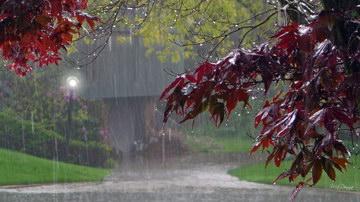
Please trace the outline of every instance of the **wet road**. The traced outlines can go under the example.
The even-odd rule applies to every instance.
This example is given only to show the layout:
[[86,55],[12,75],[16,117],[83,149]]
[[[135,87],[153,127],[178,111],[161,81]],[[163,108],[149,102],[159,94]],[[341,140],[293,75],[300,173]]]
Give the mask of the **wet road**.
[[[116,202],[121,201],[140,202],[144,201],[155,202],[163,202],[167,201],[174,202],[201,202],[205,201],[214,202],[250,201],[255,202],[287,201],[292,188],[269,185],[265,185],[241,181],[227,174],[227,170],[234,167],[239,164],[237,160],[232,157],[220,157],[215,158],[209,157],[193,158],[181,158],[170,160],[164,165],[159,161],[146,162],[138,161],[134,163],[124,165],[119,168],[114,170],[111,176],[107,177],[104,182],[98,183],[87,183],[67,184],[49,185],[25,187],[16,187],[8,188],[4,187],[0,189],[0,201],[5,202],[20,202],[24,201],[29,202],[60,202],[64,201],[75,202]],[[306,189],[300,193],[296,201],[312,201],[316,202],[331,201],[337,202],[341,201],[360,202],[360,193],[351,193],[330,191],[319,189]],[[241,162],[246,163],[254,160],[243,155]]]

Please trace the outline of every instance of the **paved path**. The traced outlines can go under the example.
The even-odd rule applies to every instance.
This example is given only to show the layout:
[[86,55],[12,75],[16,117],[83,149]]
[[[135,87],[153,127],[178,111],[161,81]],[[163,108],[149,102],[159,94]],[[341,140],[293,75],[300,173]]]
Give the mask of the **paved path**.
[[[168,162],[165,166],[158,162],[130,164],[114,170],[113,174],[107,178],[104,182],[98,183],[88,183],[64,184],[24,187],[0,188],[0,202],[61,202],[65,201],[74,202],[116,202],[120,201],[141,202],[145,201],[154,202],[163,202],[167,201],[172,202],[201,202],[205,201],[214,202],[220,202],[245,201],[258,202],[287,201],[292,188],[258,184],[238,180],[234,177],[229,176],[226,172],[229,168],[236,167],[235,163],[227,162],[227,159],[222,159],[224,162],[219,163],[220,159],[207,160],[204,162],[197,160],[176,159]],[[298,196],[297,201],[302,201],[321,202],[325,201],[344,202],[360,202],[360,193],[352,193],[329,191],[318,189],[306,189]]]

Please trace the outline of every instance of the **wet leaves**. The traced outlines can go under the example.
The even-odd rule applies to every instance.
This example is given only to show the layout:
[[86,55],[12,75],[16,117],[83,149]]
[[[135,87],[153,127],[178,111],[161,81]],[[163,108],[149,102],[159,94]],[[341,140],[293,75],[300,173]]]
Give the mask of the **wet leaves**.
[[314,186],[320,179],[322,174],[322,172],[323,168],[320,160],[315,160],[313,165],[312,172],[312,178]]
[[[263,109],[255,116],[255,128],[262,124],[262,129],[251,151],[255,152],[260,149],[270,150],[266,163],[274,162],[275,166],[280,166],[282,161],[288,156],[293,156],[293,162],[290,168],[279,176],[276,180],[287,178],[292,182],[299,176],[304,178],[310,175],[311,185],[315,185],[320,179],[324,171],[330,179],[336,180],[335,168],[340,171],[346,170],[348,162],[349,152],[339,136],[339,128],[346,128],[350,137],[355,134],[354,127],[359,121],[360,80],[357,72],[359,71],[358,63],[360,42],[353,37],[343,38],[339,41],[333,30],[337,25],[349,36],[357,35],[359,38],[359,32],[352,26],[356,16],[333,11],[322,12],[309,24],[292,23],[280,29],[269,42],[251,49],[237,49],[216,63],[205,62],[193,72],[188,73],[178,78],[164,90],[162,97],[167,103],[169,108],[164,114],[166,119],[174,112],[185,117],[185,120],[192,119],[204,111],[208,111],[217,126],[233,111],[239,102],[244,103],[244,107],[249,105],[249,98],[253,89],[260,85],[264,85],[266,94],[272,83],[282,80],[288,83],[289,88],[285,92],[280,93],[264,103]],[[189,84],[193,84],[193,90],[186,94],[179,90]],[[307,184],[303,182],[296,187],[293,195],[297,194],[299,190]]]
[[32,70],[32,65],[43,67],[50,64],[58,64],[61,59],[59,52],[72,42],[74,37],[86,22],[92,29],[98,19],[83,12],[87,7],[87,0],[28,0],[26,1],[0,1],[0,28],[1,32],[0,37],[0,47],[3,58],[10,62],[8,68],[20,76],[24,76]]

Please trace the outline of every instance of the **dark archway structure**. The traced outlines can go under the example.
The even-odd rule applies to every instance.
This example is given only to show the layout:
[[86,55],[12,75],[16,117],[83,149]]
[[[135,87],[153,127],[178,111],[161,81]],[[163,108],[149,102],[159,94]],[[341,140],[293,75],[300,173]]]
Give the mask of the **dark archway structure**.
[[[157,112],[156,105],[159,99],[159,96],[164,87],[173,78],[163,69],[170,69],[175,72],[179,73],[184,72],[184,65],[182,60],[177,64],[164,63],[160,62],[155,54],[147,54],[146,49],[143,45],[141,38],[133,38],[130,43],[122,44],[118,44],[116,36],[111,36],[103,51],[97,56],[96,60],[90,63],[85,67],[80,70],[84,81],[82,94],[85,98],[95,100],[103,100],[106,105],[107,111],[107,125],[109,130],[111,143],[114,149],[125,157],[131,156],[136,150],[143,149],[143,143],[145,139],[149,134],[158,132],[160,130],[149,130],[149,123],[153,124],[155,128],[159,129],[159,124],[162,124],[161,116],[161,112]],[[159,115],[146,115],[146,110],[150,106],[154,106],[153,113],[159,113]],[[81,46],[82,49],[89,49],[97,44],[93,44],[88,46]],[[144,120],[153,118],[157,120]],[[183,54],[180,50],[178,54]]]

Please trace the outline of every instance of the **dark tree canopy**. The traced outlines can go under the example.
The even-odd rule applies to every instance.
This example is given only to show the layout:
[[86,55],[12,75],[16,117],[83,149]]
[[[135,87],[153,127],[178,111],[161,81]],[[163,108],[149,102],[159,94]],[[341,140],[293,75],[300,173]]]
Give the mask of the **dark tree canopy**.
[[[296,9],[297,15],[290,16],[292,21],[280,29],[268,42],[251,49],[238,48],[224,58],[214,63],[206,61],[193,72],[180,75],[166,88],[161,96],[167,103],[164,119],[165,123],[172,112],[183,116],[182,122],[196,117],[204,111],[208,111],[216,125],[220,125],[233,110],[240,101],[245,107],[250,106],[249,99],[253,87],[263,84],[265,94],[273,83],[286,82],[288,88],[264,103],[263,109],[259,112],[255,119],[255,127],[261,124],[262,129],[251,152],[261,149],[273,148],[267,157],[266,165],[272,161],[278,166],[287,156],[293,156],[293,162],[290,168],[275,180],[286,178],[293,182],[299,175],[303,180],[298,185],[293,196],[305,185],[316,185],[324,171],[329,178],[335,181],[336,175],[335,168],[342,172],[347,168],[350,152],[339,135],[339,130],[345,130],[351,139],[358,135],[355,127],[359,125],[360,95],[360,23],[359,18],[360,14],[359,1],[350,0],[340,1],[329,1],[323,0],[322,7],[315,15],[309,16]],[[291,1],[280,1],[292,7]]]

